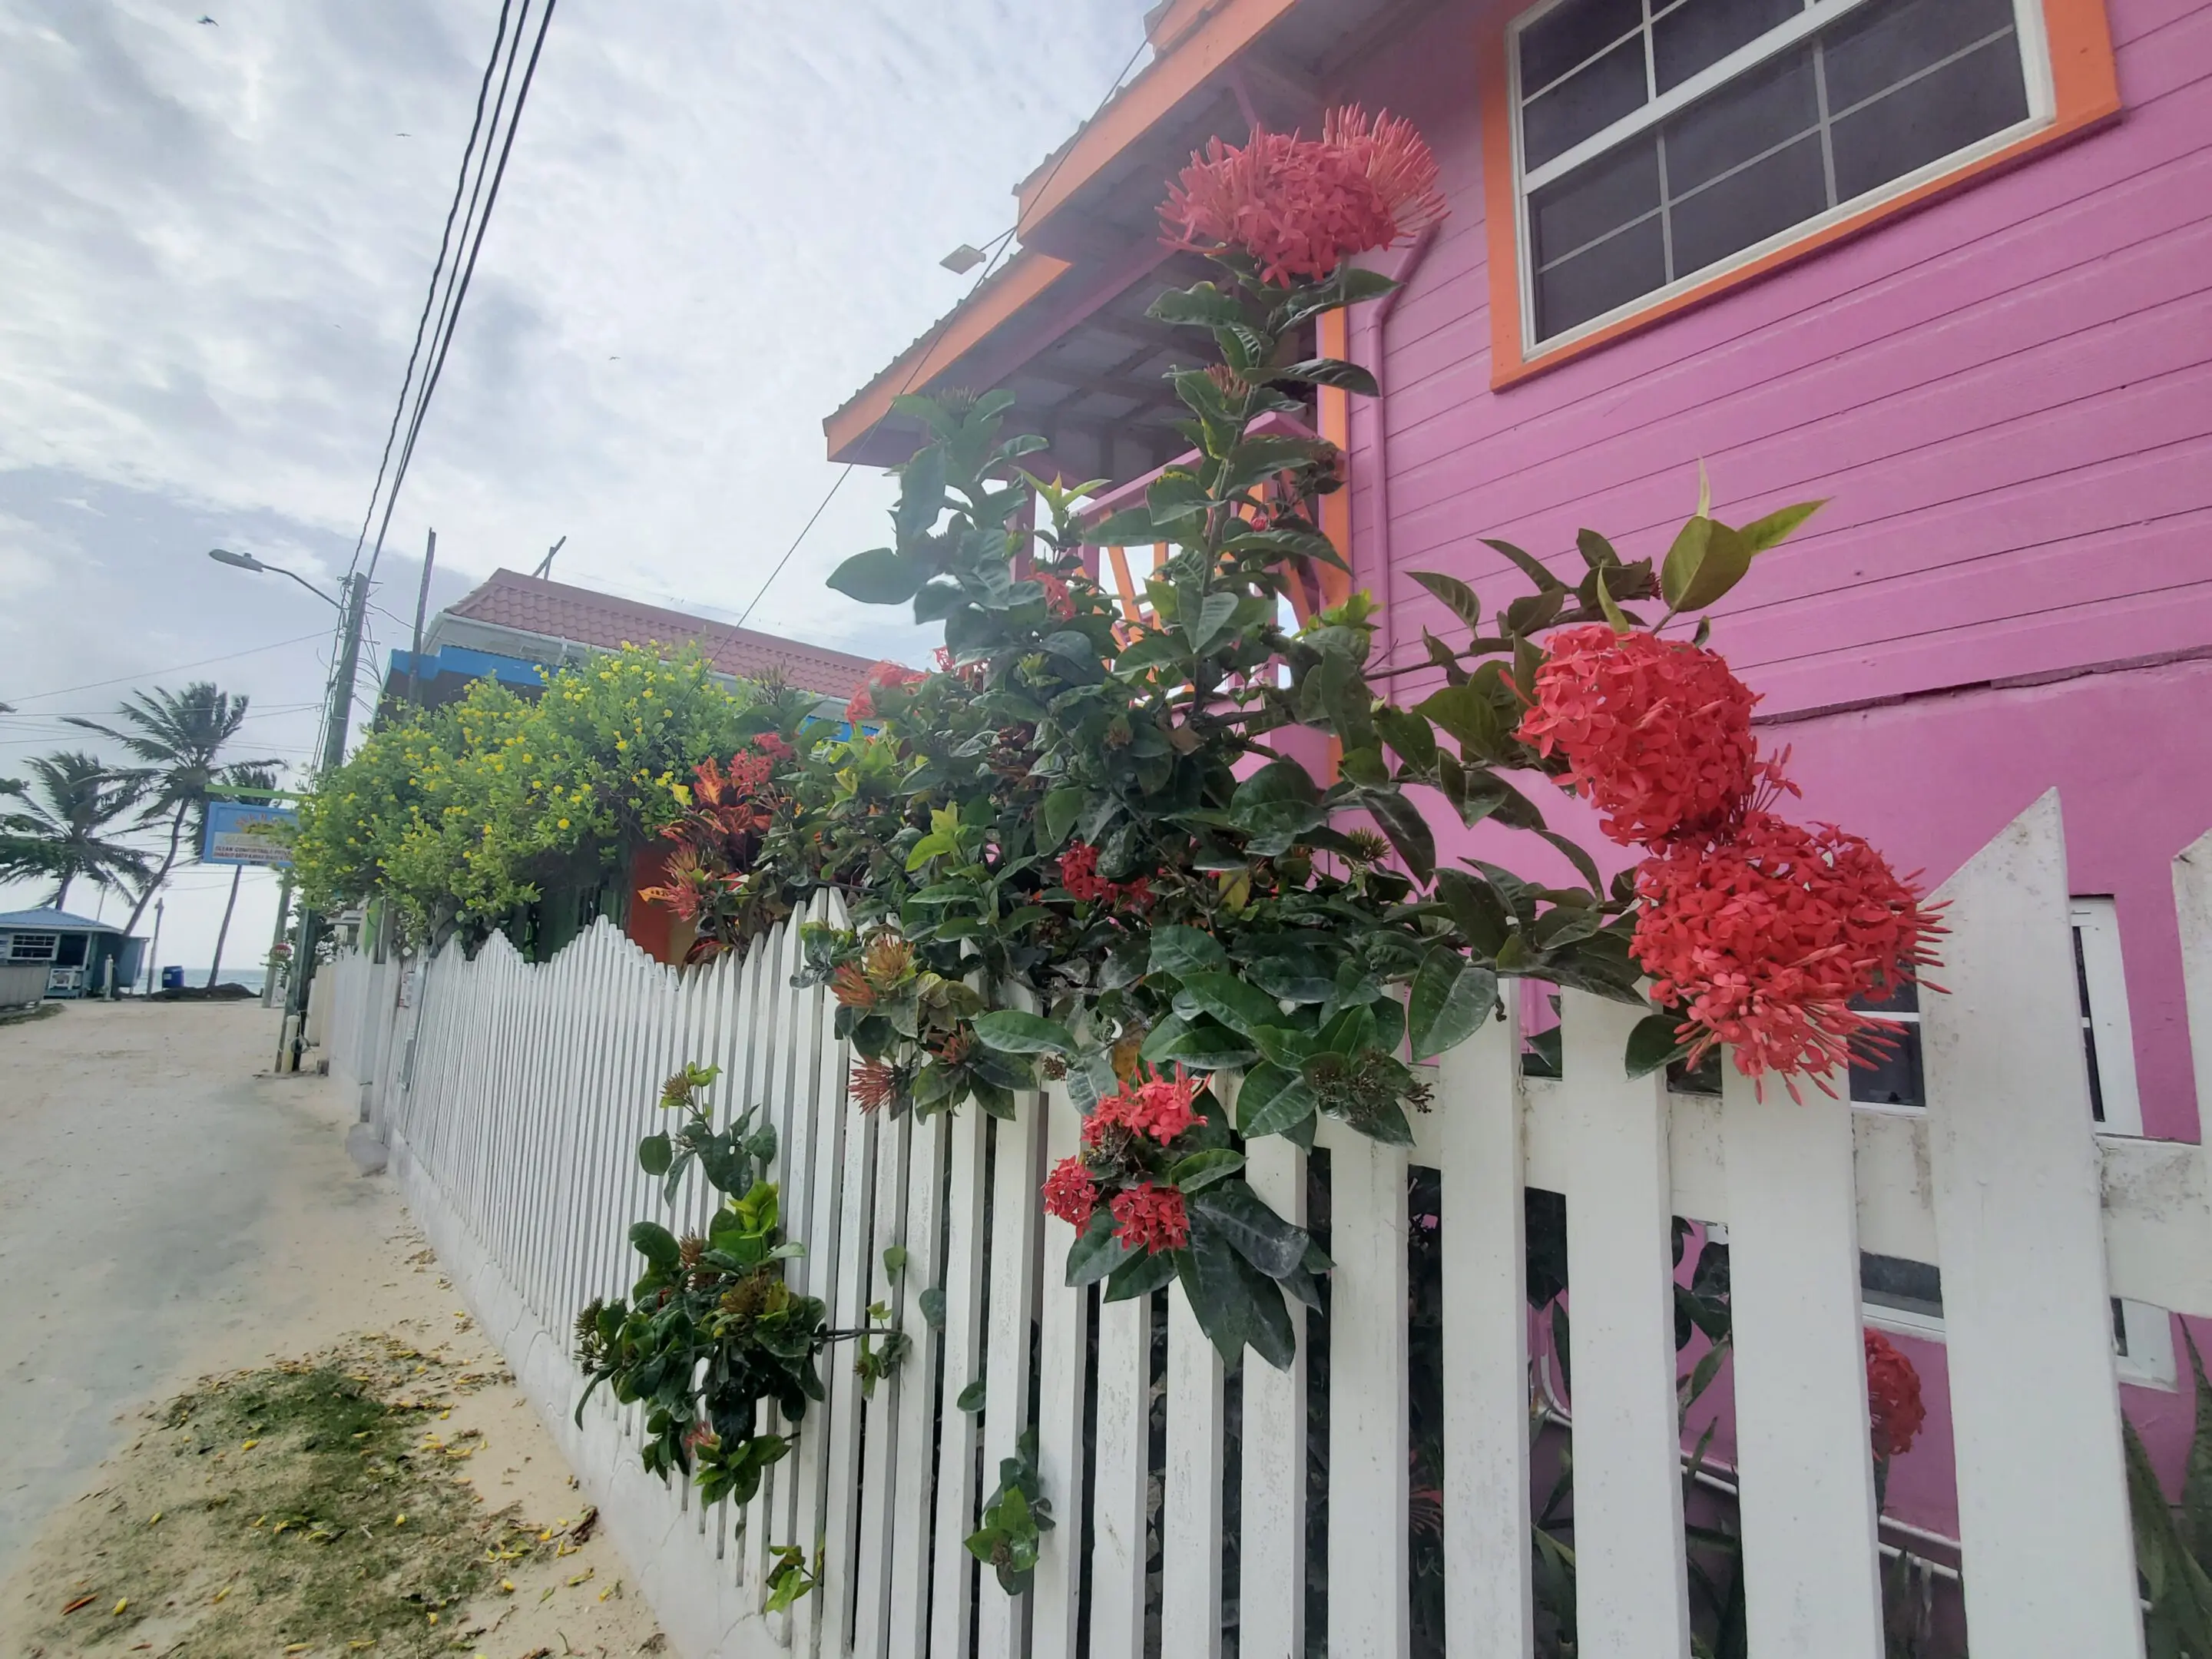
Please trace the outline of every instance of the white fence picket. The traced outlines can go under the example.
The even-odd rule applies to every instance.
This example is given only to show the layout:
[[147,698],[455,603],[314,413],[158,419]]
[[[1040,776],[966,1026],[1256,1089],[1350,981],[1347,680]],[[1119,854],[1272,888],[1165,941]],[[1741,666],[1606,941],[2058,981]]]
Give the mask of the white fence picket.
[[[992,1243],[987,1268],[988,1288],[988,1332],[981,1483],[984,1498],[998,1485],[1002,1462],[1014,1457],[1028,1412],[1038,1226],[1042,1101],[1036,1097],[1020,1097],[1016,1117],[995,1122],[992,1188]],[[988,1569],[979,1607],[979,1653],[982,1659],[1018,1659],[1026,1644],[1026,1601],[1005,1595]]]
[[1224,1367],[1221,1357],[1199,1326],[1187,1298],[1177,1293],[1170,1297],[1167,1363],[1167,1441],[1163,1512],[1162,1659],[1217,1659],[1222,1649],[1222,1463],[1224,1449]]
[[1522,1109],[1517,1082],[1518,1021],[1492,1021],[1440,1064],[1437,1110],[1443,1119],[1441,1263],[1445,1305],[1443,1345],[1444,1419],[1443,1534],[1447,1553],[1446,1603],[1447,1648],[1470,1659],[1526,1659],[1534,1641],[1530,1576],[1530,1462]]
[[1138,1297],[1101,1304],[1097,1358],[1090,1656],[1094,1659],[1142,1659],[1146,1644],[1145,1624],[1151,1340],[1151,1298]]
[[1676,1401],[1671,1261],[1671,1198],[1668,1101],[1663,1076],[1625,1080],[1620,1059],[1637,1011],[1572,991],[1564,1000],[1565,1089],[1558,1096],[1575,1153],[1575,1180],[1567,1194],[1575,1491],[1578,1651],[1594,1659],[1686,1659],[1690,1647]]
[[[1308,1314],[1303,1307],[1292,1307],[1297,1354],[1285,1370],[1247,1358],[1243,1368],[1238,1623],[1240,1654],[1304,1655],[1308,1468]],[[1304,1227],[1308,1220],[1306,1155],[1289,1140],[1270,1137],[1248,1148],[1248,1177],[1256,1194],[1287,1221]]]
[[[1075,1236],[1070,1224],[1054,1217],[1042,1224],[1039,1364],[1038,1467],[1041,1487],[1054,1507],[1057,1527],[1043,1542],[1032,1590],[1031,1659],[1077,1659],[1083,1519],[1079,1506],[1084,1462],[1083,1431],[1088,1377],[1089,1289],[1066,1286],[1061,1265]],[[1046,1161],[1048,1167],[1078,1153],[1082,1121],[1062,1085],[1054,1085],[1046,1096]]]
[[1753,1652],[1812,1652],[1879,1659],[1885,1651],[1864,1367],[1850,1108],[1807,1086],[1802,1104],[1770,1085],[1765,1100],[1731,1065],[1724,1074],[1735,1402],[1747,1635]]
[[940,1279],[946,1118],[940,1113],[912,1126],[904,1211],[897,1242],[908,1252],[904,1271],[892,1289],[894,1322],[910,1340],[910,1350],[888,1384],[896,1450],[889,1504],[891,1553],[886,1648],[894,1659],[922,1659],[927,1654],[930,1516],[940,1336],[923,1315],[921,1299]]
[[1330,1349],[1328,1650],[1333,1659],[1402,1659],[1408,1648],[1409,1401],[1406,1382],[1408,1345],[1407,1158],[1404,1149],[1368,1140],[1329,1121],[1320,1139],[1329,1152],[1330,1239],[1339,1273],[1329,1304]]
[[2105,1267],[2100,1188],[2073,967],[2063,830],[2055,793],[2033,805],[1940,890],[1951,906],[1942,978],[1950,994],[1927,998],[1923,1014],[1931,1153],[1954,1434],[1967,1620],[1978,1650],[2011,1656],[2126,1656],[2142,1652]]
[[974,1529],[978,1493],[975,1465],[978,1440],[976,1416],[957,1402],[970,1383],[980,1380],[985,1264],[982,1234],[986,1188],[984,1171],[988,1118],[978,1109],[956,1115],[947,1131],[950,1165],[943,1371],[945,1406],[940,1413],[931,1607],[931,1651],[936,1655],[965,1656],[969,1650],[976,1563],[963,1544]]

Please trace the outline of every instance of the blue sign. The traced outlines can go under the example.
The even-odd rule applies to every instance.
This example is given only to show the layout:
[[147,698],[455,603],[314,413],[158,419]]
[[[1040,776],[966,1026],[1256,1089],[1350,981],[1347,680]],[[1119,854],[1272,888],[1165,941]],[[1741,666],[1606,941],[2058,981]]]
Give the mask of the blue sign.
[[295,808],[218,800],[209,805],[202,858],[204,863],[265,866],[289,866],[292,862],[292,845],[298,822]]

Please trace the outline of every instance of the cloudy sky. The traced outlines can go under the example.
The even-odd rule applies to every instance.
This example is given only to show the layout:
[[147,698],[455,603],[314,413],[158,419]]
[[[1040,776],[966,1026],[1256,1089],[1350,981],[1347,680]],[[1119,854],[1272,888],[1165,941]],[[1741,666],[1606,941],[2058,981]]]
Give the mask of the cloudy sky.
[[[253,699],[240,757],[306,761],[326,672],[330,610],[293,583],[210,563],[210,545],[243,548],[328,586],[351,555],[392,413],[500,7],[495,0],[0,0],[0,777],[34,753],[99,742],[58,717],[106,714],[131,689],[208,677]],[[404,639],[428,527],[440,537],[434,609],[501,565],[529,568],[562,535],[557,576],[734,620],[832,482],[819,421],[964,291],[936,261],[960,242],[986,243],[1012,221],[1011,187],[1092,109],[1139,41],[1145,0],[560,0],[460,325],[395,516],[370,615],[376,658]],[[921,659],[927,643],[821,586],[836,560],[872,542],[888,496],[880,478],[856,473],[753,615],[753,625],[865,653]],[[161,959],[207,967],[228,872],[188,868],[172,890]],[[274,880],[249,874],[225,961],[257,962],[274,918]],[[43,897],[0,887],[0,909]]]

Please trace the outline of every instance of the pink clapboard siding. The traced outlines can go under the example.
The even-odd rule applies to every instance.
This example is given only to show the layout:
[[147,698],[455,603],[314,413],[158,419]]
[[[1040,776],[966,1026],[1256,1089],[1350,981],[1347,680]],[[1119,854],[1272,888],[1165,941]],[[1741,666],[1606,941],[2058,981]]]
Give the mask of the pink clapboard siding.
[[[1442,3],[1353,65],[1328,94],[1412,117],[1437,150],[1452,212],[1382,317],[1354,323],[1354,354],[1376,368],[1385,395],[1352,414],[1353,560],[1359,580],[1386,599],[1381,649],[1392,662],[1419,659],[1421,629],[1455,625],[1406,573],[1437,569],[1472,580],[1494,606],[1524,586],[1480,538],[1501,536],[1579,573],[1574,531],[1599,528],[1632,557],[1658,555],[1693,504],[1702,458],[1722,515],[1742,522],[1795,499],[1832,498],[1804,533],[1761,562],[1717,615],[1715,642],[1762,695],[1769,748],[1793,744],[1806,817],[1844,821],[1935,884],[2045,787],[2063,789],[2076,892],[2113,894],[2119,906],[2147,1130],[2189,1139],[2198,1129],[2167,867],[2212,816],[2212,665],[2185,663],[2006,690],[2005,684],[2145,659],[2212,653],[2212,0],[2111,0],[2124,112],[2113,124],[1500,392],[1490,386],[1490,292],[1474,50],[1491,0]],[[1546,807],[1571,834],[1588,826],[1575,802]],[[1541,868],[1545,855],[1516,845],[1513,861]]]
[[[1453,213],[1382,327],[1385,404],[1354,416],[1354,547],[1362,580],[1389,598],[1392,651],[1413,655],[1421,628],[1447,620],[1404,571],[1447,569],[1507,597],[1518,589],[1479,538],[1498,535],[1579,567],[1569,549],[1578,526],[1603,529],[1632,556],[1657,552],[1694,501],[1698,459],[1711,471],[1717,510],[1742,520],[1795,498],[1829,495],[1833,502],[1796,542],[1765,559],[1719,614],[1715,640],[1764,691],[1768,713],[1814,708],[2189,648],[2212,641],[2212,12],[2206,0],[2113,0],[2110,10],[2126,109],[2119,121],[1740,289],[1498,393],[1489,387],[1488,279],[1474,46],[1487,6],[1444,4],[1354,69],[1331,93],[1413,117],[1437,150]],[[1374,476],[1387,465],[1387,522]]]

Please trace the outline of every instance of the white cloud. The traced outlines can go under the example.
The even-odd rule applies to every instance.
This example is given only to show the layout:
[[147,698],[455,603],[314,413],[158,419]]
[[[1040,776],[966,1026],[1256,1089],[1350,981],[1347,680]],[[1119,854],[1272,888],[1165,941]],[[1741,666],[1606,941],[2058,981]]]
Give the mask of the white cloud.
[[[444,599],[500,563],[528,567],[565,533],[557,574],[583,583],[732,615],[743,609],[831,482],[819,422],[966,290],[934,262],[960,241],[984,242],[1012,220],[1011,186],[1085,117],[1139,40],[1145,0],[831,0],[780,6],[712,0],[561,0],[461,325],[392,529],[380,603],[410,616],[424,528],[437,526]],[[0,700],[135,675],[311,633],[321,608],[292,585],[210,565],[204,549],[224,543],[326,576],[350,553],[405,361],[498,8],[493,0],[403,0],[303,7],[291,0],[0,0]],[[851,480],[752,619],[772,630],[918,661],[926,646],[895,614],[850,605],[820,586],[837,558],[877,540],[886,488],[865,473]],[[199,670],[271,709],[313,703],[325,672],[311,644],[240,657]],[[226,882],[203,872],[172,904],[162,956],[210,947]],[[313,749],[313,712],[303,707],[253,722],[289,758]],[[51,720],[0,720],[0,772],[58,733]],[[128,684],[27,704],[33,710],[105,708]],[[266,938],[270,895],[233,930]],[[376,617],[380,647],[401,625]]]

